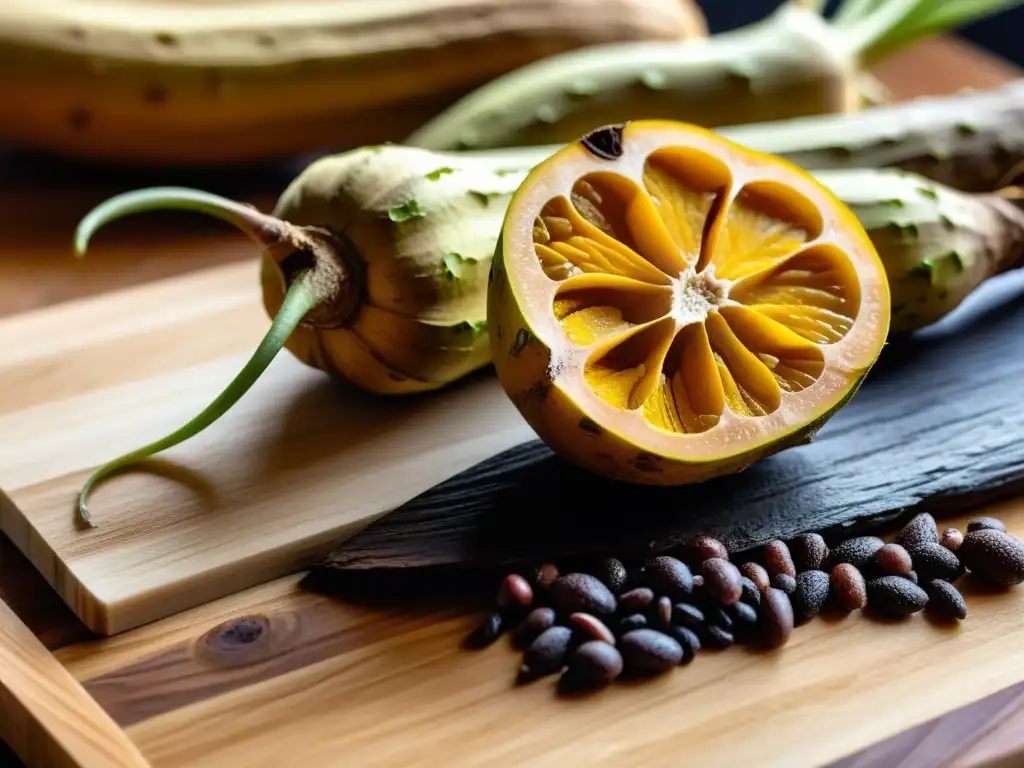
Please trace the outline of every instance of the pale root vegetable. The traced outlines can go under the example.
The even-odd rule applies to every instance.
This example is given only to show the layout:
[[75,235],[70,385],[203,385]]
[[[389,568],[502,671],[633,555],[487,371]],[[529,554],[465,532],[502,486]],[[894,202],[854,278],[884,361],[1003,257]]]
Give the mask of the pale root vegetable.
[[[680,120],[712,128],[816,114],[854,112],[862,107],[866,70],[887,56],[925,36],[960,25],[1016,3],[1012,0],[980,0],[968,4],[943,0],[889,0],[875,4],[856,17],[829,22],[820,15],[816,2],[804,3],[788,0],[764,19],[745,27],[709,36],[706,40],[678,43],[649,42],[603,45],[546,58],[494,79],[448,108],[404,139],[407,144],[435,150],[466,150],[569,142],[600,126],[644,118]],[[850,4],[864,5],[857,0],[845,0]]]
[[[76,250],[82,254],[94,232],[105,223],[133,213],[171,208],[196,210],[234,223],[264,248],[260,271],[265,309],[275,320],[247,366],[199,416],[170,435],[100,467],[83,488],[79,510],[87,518],[86,496],[94,483],[114,470],[180,443],[210,426],[245,393],[283,347],[309,366],[346,379],[364,390],[388,396],[436,390],[490,364],[486,286],[497,241],[512,196],[538,160],[535,150],[477,155],[432,152],[396,144],[355,150],[315,161],[286,188],[271,216],[242,204],[190,189],[147,189],[112,197],[84,218],[76,237]],[[906,331],[940,318],[988,276],[1013,265],[1019,259],[1024,219],[1010,200],[991,195],[968,195],[898,170],[832,170],[816,176],[855,213],[878,252],[891,285],[893,326]]]
[[129,164],[232,163],[400,139],[447,104],[491,79],[538,59],[596,44],[632,41],[675,41],[706,36],[708,30],[698,5],[690,0],[260,0],[242,3],[229,0],[3,0],[0,4],[0,128],[0,140],[47,151]]

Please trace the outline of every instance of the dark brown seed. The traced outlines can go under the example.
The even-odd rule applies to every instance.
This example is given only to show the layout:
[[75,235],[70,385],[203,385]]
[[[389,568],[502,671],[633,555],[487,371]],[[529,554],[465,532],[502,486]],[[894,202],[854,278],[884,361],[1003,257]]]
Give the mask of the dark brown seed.
[[551,586],[560,576],[559,569],[553,564],[548,563],[540,565],[536,570],[533,585],[535,591],[547,591]]
[[746,576],[743,576],[741,580],[742,588],[742,594],[741,601],[755,608],[759,605],[761,597],[761,592],[754,582]]
[[794,565],[798,573],[805,571],[821,569],[829,553],[828,547],[823,537],[815,533],[797,535],[788,545]]
[[913,568],[921,582],[927,582],[933,579],[942,579],[951,581],[957,578],[961,572],[961,564],[956,554],[937,543],[925,543],[909,550],[913,563]]
[[996,530],[1006,532],[1006,525],[1001,521],[995,518],[989,517],[981,517],[973,519],[968,522],[967,529],[968,533],[978,530]]
[[600,686],[609,684],[621,674],[624,664],[622,656],[616,648],[604,641],[592,640],[582,644],[571,653],[567,660],[567,668],[564,674],[566,681],[576,685],[587,686]]
[[517,647],[526,648],[538,635],[556,624],[556,615],[554,610],[548,607],[541,607],[533,609],[512,632],[513,640]]
[[669,628],[668,632],[681,646],[683,653],[680,663],[682,665],[686,665],[690,663],[701,649],[702,645],[698,634],[687,627],[673,626]]
[[704,535],[698,537],[694,542],[694,546],[697,552],[697,561],[702,562],[707,559],[718,558],[725,560],[729,560],[729,554],[728,550],[722,542],[711,536]]
[[670,556],[658,556],[647,561],[646,565],[647,579],[648,586],[654,590],[656,594],[668,596],[673,601],[685,599],[691,595],[693,590],[693,581],[692,574],[688,566],[678,559]]
[[569,620],[579,629],[581,634],[588,640],[599,640],[607,643],[611,645],[615,645],[615,637],[606,624],[596,617],[590,614],[589,613],[574,613],[569,616]]
[[912,570],[913,564],[911,557],[905,548],[897,544],[886,544],[877,550],[874,556],[874,565],[881,575],[892,575],[905,576]]
[[768,542],[764,547],[764,558],[765,568],[770,577],[783,573],[795,578],[797,572],[788,545],[782,541],[777,539]]
[[644,610],[653,603],[655,596],[653,591],[646,587],[639,587],[628,591],[620,595],[618,601],[623,611],[628,612],[638,612]]
[[572,632],[568,627],[558,626],[553,626],[541,633],[525,650],[523,656],[523,663],[521,671],[524,675],[531,677],[539,677],[557,672],[563,667],[572,639]]
[[599,579],[589,574],[579,573],[571,573],[561,577],[551,586],[550,591],[552,603],[556,610],[565,615],[578,612],[585,612],[600,616],[614,613],[616,609],[616,598]]
[[629,631],[621,637],[618,646],[624,661],[625,669],[644,674],[656,674],[664,672],[679,664],[683,656],[683,649],[678,641],[666,634],[646,628]]
[[505,611],[518,610],[529,607],[533,600],[533,590],[528,581],[521,575],[513,573],[507,575],[499,587],[497,601],[498,607]]
[[884,576],[868,581],[866,586],[869,606],[884,614],[895,617],[906,616],[923,610],[928,602],[928,594],[919,586],[905,578],[897,576]]
[[693,574],[693,583],[694,589],[701,589],[704,585],[704,577],[699,574]]
[[732,618],[732,632],[737,638],[744,637],[751,635],[757,627],[758,615],[756,608],[748,604],[742,602],[733,605],[729,608]]
[[472,648],[483,648],[493,643],[501,634],[503,630],[504,621],[501,613],[496,611],[487,615],[473,630],[468,636],[465,641],[466,646]]
[[852,611],[864,608],[867,601],[865,580],[861,572],[854,565],[847,563],[842,563],[833,567],[830,577],[831,590],[838,604],[847,611]]
[[789,596],[781,590],[774,587],[770,587],[763,591],[758,618],[758,632],[763,642],[770,648],[774,648],[784,645],[792,634],[794,623],[794,615],[792,606]]
[[717,625],[707,625],[704,631],[702,643],[704,647],[708,647],[720,650],[724,650],[734,644],[734,637],[731,632]]
[[619,594],[625,587],[628,580],[628,574],[626,568],[622,562],[615,558],[605,558],[598,566],[595,570],[595,574],[608,588],[614,594]]
[[986,581],[1002,586],[1012,586],[1024,582],[1024,545],[1020,540],[1008,533],[992,529],[981,529],[966,534],[957,555],[961,563],[974,574]]
[[875,554],[885,543],[882,539],[872,536],[861,536],[849,539],[841,543],[831,550],[829,561],[832,567],[839,564],[846,563],[852,564],[859,570],[863,570],[871,564]]
[[705,624],[706,620],[702,611],[694,605],[685,603],[679,603],[674,606],[673,615],[673,621],[675,624],[697,630]]
[[663,628],[667,627],[672,623],[673,607],[672,601],[666,595],[658,598],[656,605],[656,614],[659,625]]
[[731,562],[718,558],[710,558],[701,563],[701,570],[705,583],[704,590],[714,599],[725,606],[738,602],[742,596],[742,577],[738,569]]
[[940,544],[951,551],[956,552],[959,548],[963,541],[963,534],[956,528],[948,528],[944,530],[940,539]]
[[819,613],[825,605],[829,594],[830,584],[829,574],[819,570],[809,570],[799,574],[796,579],[796,588],[790,596],[794,614],[794,625],[804,624]]
[[764,567],[757,563],[753,562],[747,562],[742,565],[740,569],[742,574],[751,580],[758,590],[763,590],[770,586],[770,577]]
[[938,543],[939,539],[936,521],[930,513],[919,513],[904,526],[896,537],[896,542],[908,550],[925,543]]
[[796,579],[788,574],[782,573],[778,573],[773,576],[771,580],[771,586],[780,589],[790,595],[792,595],[797,585]]
[[911,581],[915,584],[919,584],[919,579],[917,573],[912,570],[904,577]]
[[927,607],[929,611],[940,618],[949,619],[964,620],[967,615],[967,607],[964,598],[954,585],[947,581],[939,579],[934,579],[925,583],[924,588],[929,598]]
[[[731,616],[724,606],[711,606],[705,613],[706,623],[709,625],[714,625],[727,631],[733,630],[733,624]],[[736,604],[728,606],[729,609],[733,608]]]
[[624,617],[620,620],[619,625],[620,634],[636,629],[647,627],[648,623],[646,616],[640,613],[636,613]]

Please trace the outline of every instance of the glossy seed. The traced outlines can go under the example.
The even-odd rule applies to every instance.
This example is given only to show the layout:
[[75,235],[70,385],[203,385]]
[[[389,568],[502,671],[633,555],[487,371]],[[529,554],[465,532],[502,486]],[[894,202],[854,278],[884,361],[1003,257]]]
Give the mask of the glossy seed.
[[625,565],[619,560],[615,558],[606,558],[600,562],[598,566],[595,570],[595,574],[608,588],[614,594],[619,594],[626,586],[628,579],[628,574]]
[[553,626],[543,632],[524,650],[521,673],[531,677],[538,677],[554,673],[560,670],[563,666],[571,644],[572,632],[569,628],[561,626]]
[[473,648],[482,648],[493,643],[502,634],[504,621],[501,613],[496,611],[487,615],[472,631],[467,637],[465,642],[468,647]]
[[961,531],[956,528],[948,528],[944,530],[940,539],[940,544],[951,551],[956,552],[962,543],[964,537]]
[[934,579],[925,583],[923,588],[928,595],[928,611],[939,618],[948,619],[964,620],[967,615],[967,607],[964,598],[954,585],[947,581],[939,579]]
[[797,571],[791,554],[788,545],[782,541],[777,539],[768,542],[764,547],[764,558],[765,568],[770,577],[780,574],[785,574],[795,578]]
[[771,586],[780,589],[790,596],[796,588],[796,579],[791,575],[784,573],[777,573],[771,579]]
[[721,541],[711,536],[703,535],[694,540],[694,547],[697,553],[697,561],[702,562],[707,559],[716,558],[729,560],[729,551]]
[[727,631],[732,631],[733,627],[732,617],[727,610],[732,608],[737,604],[733,604],[726,607],[717,605],[711,607],[705,612],[706,624],[716,626]]
[[832,566],[844,563],[850,563],[859,570],[863,570],[871,564],[875,554],[885,543],[881,538],[870,536],[861,536],[846,540],[831,550],[829,561]]
[[761,591],[752,580],[746,576],[741,577],[742,592],[741,601],[755,608],[759,605],[761,597]]
[[848,611],[858,610],[864,608],[867,602],[866,589],[866,582],[861,572],[854,565],[847,563],[842,563],[833,567],[830,576],[831,591],[840,607]]
[[790,597],[794,615],[794,625],[804,624],[819,613],[826,603],[830,589],[830,575],[820,570],[808,570],[799,574],[796,579],[796,587]]
[[683,600],[692,595],[693,587],[693,581],[692,574],[688,566],[679,559],[669,556],[659,556],[646,561],[647,584],[656,594],[668,596],[672,601]]
[[1006,531],[1006,527],[1004,523],[996,518],[988,517],[981,517],[973,519],[968,522],[967,529],[968,533],[980,530],[991,530]]
[[919,578],[917,574],[913,569],[904,577],[911,581],[915,584],[919,584]]
[[623,593],[619,596],[618,602],[622,610],[630,613],[643,611],[653,603],[655,596],[653,591],[646,587],[639,587]]
[[898,544],[890,543],[883,546],[877,550],[874,556],[874,565],[881,575],[891,575],[906,576],[912,569],[913,565],[911,557],[905,548]]
[[574,613],[569,616],[569,621],[573,623],[587,640],[593,639],[602,641],[614,646],[616,643],[614,635],[605,623],[591,614],[579,612],[581,613]]
[[556,613],[551,607],[539,607],[532,610],[512,632],[513,641],[517,647],[525,648],[544,631],[556,624]]
[[793,562],[798,573],[813,570],[820,570],[828,557],[829,549],[823,537],[815,532],[796,536],[788,545]]
[[693,574],[693,583],[694,589],[701,589],[704,585],[704,577],[700,574]]
[[765,644],[770,648],[776,648],[784,645],[792,634],[794,623],[793,609],[789,596],[781,590],[774,587],[770,587],[763,591],[758,618],[758,633]]
[[729,605],[739,601],[742,596],[742,577],[738,569],[731,562],[718,558],[709,558],[701,563],[701,572],[704,577],[704,590],[714,599],[724,605]]
[[571,573],[559,578],[550,588],[551,601],[556,610],[565,615],[578,612],[585,612],[600,616],[614,613],[616,609],[616,598],[598,578],[589,574],[579,573]]
[[720,650],[726,649],[733,645],[735,640],[732,633],[718,625],[712,625],[708,624],[704,629],[702,642],[703,646]]
[[1008,533],[992,529],[981,529],[966,534],[957,555],[961,563],[976,576],[991,583],[1002,586],[1013,586],[1024,582],[1024,545],[1020,540]]
[[554,564],[546,563],[538,567],[535,571],[533,582],[534,591],[547,591],[551,586],[560,576],[559,569]]
[[897,576],[884,576],[868,581],[866,586],[868,601],[868,605],[881,613],[895,617],[906,616],[923,610],[928,602],[928,595],[922,588],[905,578]]
[[927,582],[933,579],[955,580],[961,573],[961,563],[956,554],[937,543],[928,542],[910,549],[909,552],[913,562],[913,569],[921,582]]
[[564,680],[573,684],[583,686],[601,686],[609,684],[621,674],[624,664],[621,653],[613,646],[603,641],[591,640],[580,645],[568,657]]
[[679,644],[683,652],[680,662],[681,665],[686,665],[690,663],[701,649],[702,645],[698,634],[689,628],[680,626],[673,626],[669,628],[668,632]]
[[742,565],[740,569],[742,575],[746,577],[756,586],[759,591],[763,590],[770,586],[770,577],[764,567],[757,563],[753,562],[747,562]]
[[618,647],[623,658],[625,669],[644,674],[656,674],[664,672],[679,664],[683,656],[683,650],[678,641],[666,634],[646,628],[630,631],[620,638]]
[[621,619],[619,623],[619,627],[620,633],[624,633],[636,629],[647,627],[648,623],[646,616],[640,613],[635,613],[626,616]]
[[668,626],[672,623],[673,605],[669,597],[665,596],[660,596],[656,602],[656,615],[659,626],[663,628]]
[[498,607],[504,610],[520,610],[529,606],[533,600],[533,590],[528,581],[521,575],[513,573],[506,576],[499,587],[497,601]]
[[910,520],[901,530],[896,538],[896,542],[908,550],[916,546],[927,543],[938,543],[939,539],[936,521],[930,513],[919,513]]
[[673,623],[696,630],[700,629],[705,624],[706,619],[702,611],[694,605],[685,603],[679,603],[674,606],[673,615]]
[[732,618],[732,632],[737,639],[750,636],[756,629],[758,618],[758,613],[755,607],[745,603],[741,602],[728,607]]

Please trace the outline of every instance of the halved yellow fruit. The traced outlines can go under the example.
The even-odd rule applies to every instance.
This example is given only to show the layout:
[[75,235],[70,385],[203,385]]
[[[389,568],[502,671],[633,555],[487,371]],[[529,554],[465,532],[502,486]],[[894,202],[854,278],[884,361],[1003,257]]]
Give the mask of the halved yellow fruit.
[[669,121],[637,121],[598,130],[553,155],[530,172],[510,203],[492,266],[487,302],[492,354],[501,384],[530,425],[552,449],[575,464],[609,477],[644,484],[685,484],[735,472],[788,446],[807,441],[854,393],[880,354],[888,332],[891,302],[884,266],[860,223],[845,205],[806,172],[776,157],[755,152],[701,128]]

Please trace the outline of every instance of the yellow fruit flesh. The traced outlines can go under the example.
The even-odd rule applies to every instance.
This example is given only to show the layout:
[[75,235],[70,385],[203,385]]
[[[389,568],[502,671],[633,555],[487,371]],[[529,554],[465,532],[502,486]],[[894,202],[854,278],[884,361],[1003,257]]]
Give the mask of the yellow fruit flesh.
[[[543,436],[550,425],[570,423],[573,415],[549,413],[570,401],[585,417],[637,450],[686,462],[731,458],[793,433],[836,407],[854,389],[881,349],[888,323],[888,292],[881,263],[853,215],[804,173],[773,158],[753,153],[702,132],[676,129],[677,143],[649,137],[643,148],[643,123],[632,123],[635,151],[614,162],[595,158],[579,144],[564,150],[530,174],[510,208],[504,233],[502,275],[511,290],[494,287],[491,294],[510,293],[530,331],[550,352],[546,375],[564,397],[526,406],[525,415]],[[501,379],[517,404],[523,400],[516,388],[532,383],[513,354],[495,360]],[[654,134],[672,131],[660,123],[648,123]],[[535,210],[529,230],[514,219],[529,216]],[[498,319],[516,315],[493,306]]]

